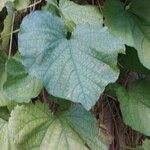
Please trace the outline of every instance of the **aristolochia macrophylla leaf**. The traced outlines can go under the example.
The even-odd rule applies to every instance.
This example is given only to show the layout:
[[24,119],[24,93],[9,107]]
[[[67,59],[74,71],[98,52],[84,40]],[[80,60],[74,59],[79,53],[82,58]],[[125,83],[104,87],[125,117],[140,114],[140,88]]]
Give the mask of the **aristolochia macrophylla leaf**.
[[75,29],[73,33],[69,33],[66,29],[64,24],[61,19],[55,16],[48,12],[43,12],[37,11],[24,18],[22,23],[19,35],[19,49],[21,53],[23,59],[23,63],[28,70],[29,74],[33,75],[43,80],[46,88],[48,92],[54,96],[70,100],[81,103],[86,109],[90,109],[94,105],[98,99],[100,95],[104,90],[107,84],[111,82],[115,82],[118,78],[119,72],[116,66],[117,62],[117,58],[118,52],[121,52],[124,47],[120,41],[120,40],[110,34],[107,30],[107,28],[103,28],[99,25],[91,25],[87,24],[79,26]]
[[11,114],[9,125],[9,130],[11,137],[16,144],[18,149],[27,150],[25,149],[48,150],[88,150],[88,146],[89,147],[94,150],[108,150],[107,146],[100,141],[97,134],[96,121],[92,115],[80,106],[76,106],[72,108],[71,107],[68,111],[64,111],[54,114],[49,110],[47,105],[39,103],[35,105],[31,104],[19,106],[17,106]]

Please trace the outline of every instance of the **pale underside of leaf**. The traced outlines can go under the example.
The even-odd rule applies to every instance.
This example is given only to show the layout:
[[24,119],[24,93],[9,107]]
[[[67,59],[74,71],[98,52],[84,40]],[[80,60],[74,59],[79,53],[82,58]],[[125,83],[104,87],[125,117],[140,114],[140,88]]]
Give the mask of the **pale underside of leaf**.
[[60,18],[52,16],[49,12],[35,12],[25,18],[22,24],[21,29],[19,36],[19,49],[23,58],[23,63],[27,68],[30,74],[38,77],[44,81],[44,84],[49,93],[57,97],[63,98],[77,102],[82,103],[86,109],[90,109],[95,103],[98,99],[100,95],[104,90],[106,85],[117,80],[119,74],[118,70],[116,66],[117,62],[117,58],[118,52],[122,52],[121,49],[124,49],[124,45],[107,31],[107,28],[103,28],[99,26],[93,25],[94,26],[86,25],[77,27],[75,31],[72,34],[71,39],[66,38],[67,31],[64,27],[63,21],[61,22]]

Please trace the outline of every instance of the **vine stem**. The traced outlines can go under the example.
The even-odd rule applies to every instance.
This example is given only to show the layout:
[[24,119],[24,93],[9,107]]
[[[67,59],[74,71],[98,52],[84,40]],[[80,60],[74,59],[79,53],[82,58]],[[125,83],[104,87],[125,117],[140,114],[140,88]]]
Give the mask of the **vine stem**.
[[20,31],[20,29],[15,29],[17,30],[12,30],[14,31],[7,34],[3,35],[3,37],[0,37],[0,40],[12,34],[16,33]]
[[8,59],[10,59],[12,47],[13,35],[13,30],[14,26],[15,16],[16,14],[14,10],[12,20],[11,27],[10,40],[9,48]]

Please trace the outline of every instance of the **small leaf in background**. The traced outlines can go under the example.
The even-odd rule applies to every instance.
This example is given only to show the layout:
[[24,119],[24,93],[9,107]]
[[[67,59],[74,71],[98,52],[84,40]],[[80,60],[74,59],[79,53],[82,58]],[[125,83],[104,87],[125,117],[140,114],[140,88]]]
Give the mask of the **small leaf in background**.
[[44,6],[43,10],[45,10],[49,11],[54,14],[61,17],[64,21],[66,26],[68,27],[70,31],[73,31],[76,25],[87,24],[92,24],[103,25],[103,16],[101,15],[99,10],[98,7],[90,5],[81,5],[77,4],[72,1],[68,0],[62,0],[57,3],[57,1],[53,0],[49,0],[46,6]]
[[6,80],[7,74],[6,76],[5,67],[7,59],[7,57],[4,52],[0,50],[0,106],[6,106],[12,102],[6,97],[5,93],[4,95],[3,86]]
[[37,77],[44,81],[44,84],[47,90],[51,95],[76,102],[81,103],[86,109],[90,109],[94,105],[98,99],[100,95],[104,90],[106,85],[117,80],[119,73],[117,66],[117,58],[119,52],[123,52],[124,46],[121,41],[112,35],[108,32],[107,28],[103,28],[99,25],[88,25],[77,26],[73,33],[68,32],[64,26],[64,24],[61,19],[55,16],[48,12],[37,11],[26,17],[22,23],[19,35],[19,49],[21,53],[24,64],[28,70],[29,74]]
[[137,81],[131,85],[127,91],[122,87],[117,88],[117,96],[120,103],[120,106],[124,122],[129,126],[135,130],[136,130],[146,135],[150,136],[150,97],[150,81],[140,80],[142,81]]
[[28,74],[25,69],[21,62],[14,58],[12,58],[8,60],[6,67],[7,76],[7,80],[4,85],[4,91],[6,96],[11,100],[15,100],[15,101],[20,103],[24,102],[28,102],[32,99],[30,98],[34,98],[38,96],[43,86],[42,81],[37,79],[36,78],[29,75]]
[[122,68],[127,70],[130,71],[134,72],[143,73],[147,75],[148,75],[150,74],[150,70],[149,70],[142,65],[138,57],[137,52],[134,48],[130,47],[127,46],[126,49],[126,54],[119,54],[119,60],[118,58],[119,62],[119,63],[121,66],[121,70]]
[[136,148],[132,150],[149,150],[150,148],[150,140],[146,139],[143,143],[142,146],[139,146]]
[[18,10],[19,11],[20,10],[27,9],[27,8],[29,5],[31,1],[29,0],[14,0],[14,8]]
[[102,26],[103,22],[103,18],[99,11],[98,7],[89,5],[80,5],[68,0],[66,0],[62,2],[60,1],[59,7],[60,11],[60,13],[62,17],[65,21],[72,21],[77,25],[89,23],[87,24],[97,24]]
[[60,16],[60,11],[58,5],[57,0],[47,0],[47,4],[41,8],[43,9],[41,10],[50,11],[53,15]]
[[6,7],[7,9],[7,15],[3,23],[4,25],[3,31],[0,33],[0,39],[1,37],[0,42],[0,49],[4,51],[8,51],[9,45],[10,36],[12,24],[13,15],[14,11],[14,8],[13,8],[11,3],[7,3]]
[[8,2],[14,2],[14,0],[1,0],[0,3],[0,12],[3,8],[4,6],[5,8],[5,4]]
[[18,106],[12,111],[10,120],[9,125],[9,129],[11,136],[19,148],[24,149],[30,149],[35,148],[33,149],[48,150],[76,150],[74,149],[82,150],[88,150],[88,146],[95,150],[106,150],[108,149],[99,139],[97,135],[96,121],[91,114],[84,109],[80,106],[76,106],[66,111],[57,113],[59,114],[52,114],[48,108],[48,105],[38,103],[35,105],[30,104],[26,105]]
[[104,10],[105,22],[112,32],[113,33],[119,37],[122,37],[124,43],[137,49],[139,58],[141,62],[146,68],[150,69],[150,60],[149,62],[150,54],[150,29],[149,31],[150,23],[150,11],[149,7],[150,5],[150,1],[148,0],[140,1],[142,0],[133,0],[129,5],[125,7],[123,3],[118,0],[106,0],[104,7]]

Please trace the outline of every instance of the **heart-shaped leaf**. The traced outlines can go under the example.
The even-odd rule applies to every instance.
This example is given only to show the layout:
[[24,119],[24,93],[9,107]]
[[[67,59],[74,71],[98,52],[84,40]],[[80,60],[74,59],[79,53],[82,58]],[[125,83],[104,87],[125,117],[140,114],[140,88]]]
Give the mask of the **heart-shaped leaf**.
[[116,81],[118,77],[119,72],[116,66],[117,60],[118,52],[122,52],[124,46],[120,40],[110,34],[107,30],[107,28],[103,28],[98,25],[88,25],[78,26],[73,33],[67,32],[61,19],[55,16],[48,12],[43,12],[37,11],[28,16],[23,20],[20,31],[19,36],[19,49],[21,53],[23,59],[23,63],[28,70],[29,74],[37,77],[43,80],[46,88],[48,92],[54,96],[66,99],[73,100],[71,101],[82,103],[86,109],[90,109],[96,102],[108,83]]

